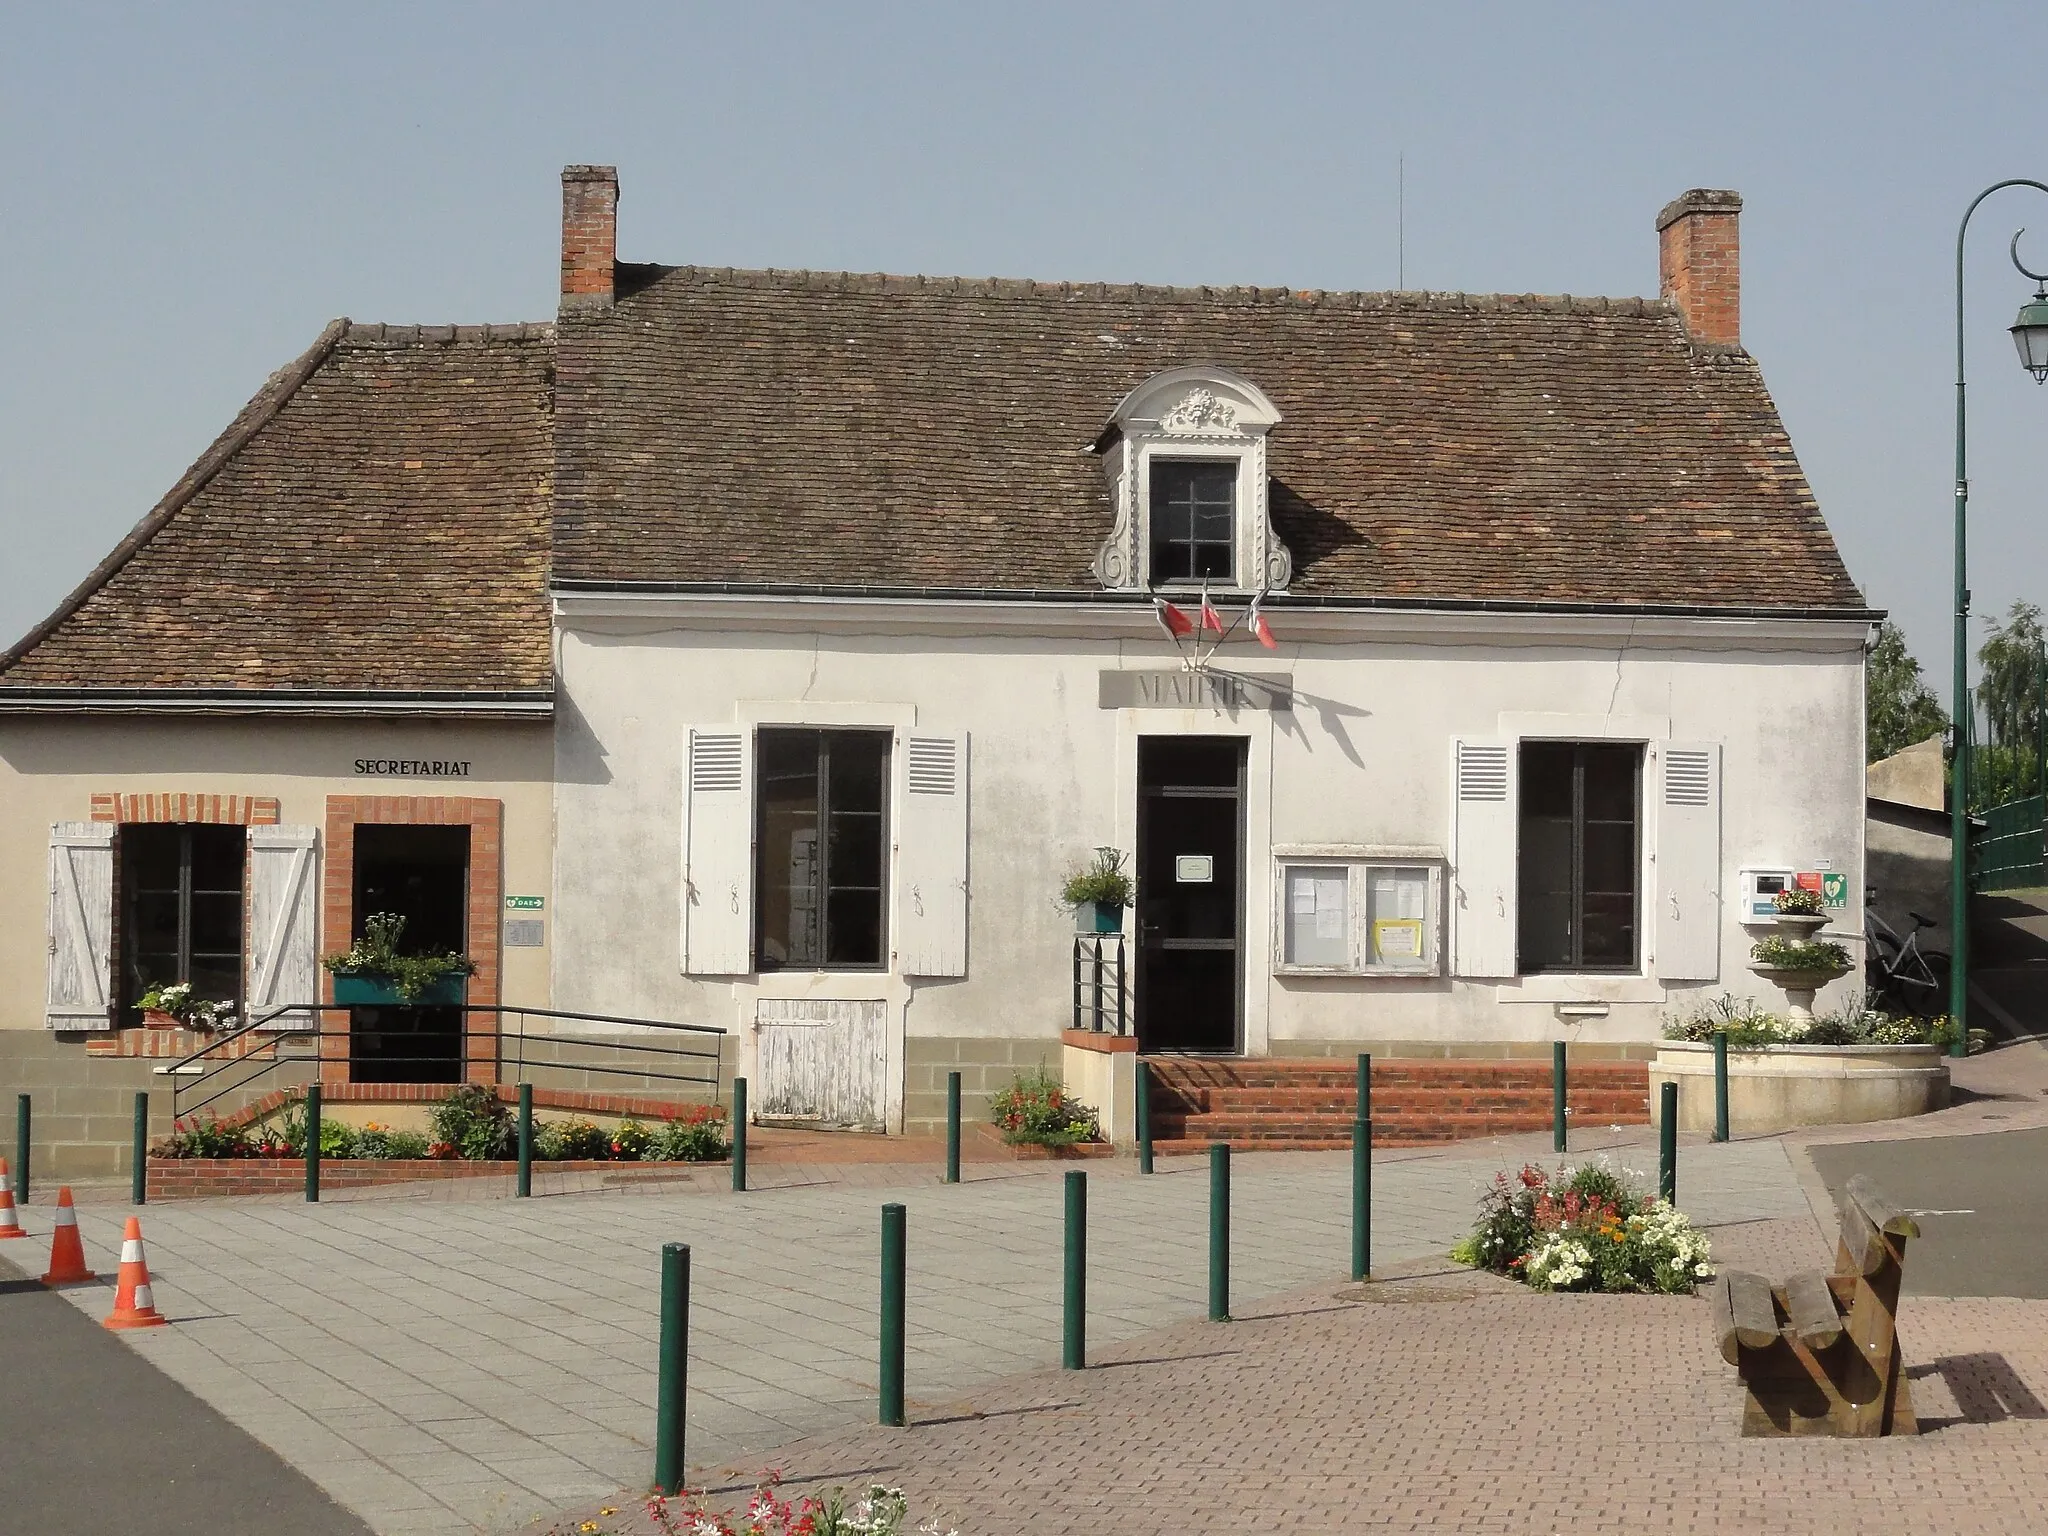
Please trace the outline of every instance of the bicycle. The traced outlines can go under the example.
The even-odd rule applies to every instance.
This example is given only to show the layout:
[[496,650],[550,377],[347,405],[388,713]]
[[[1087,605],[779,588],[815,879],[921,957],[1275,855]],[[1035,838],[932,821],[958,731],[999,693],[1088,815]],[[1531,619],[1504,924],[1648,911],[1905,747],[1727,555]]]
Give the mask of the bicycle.
[[1936,926],[1936,921],[1917,912],[1909,913],[1915,928],[1903,939],[1872,907],[1877,892],[1866,891],[1865,923],[1866,955],[1865,965],[1866,995],[1870,1006],[1884,1012],[1903,1013],[1918,1017],[1937,1017],[1946,1012],[1949,995],[1951,957],[1945,953],[1920,949],[1920,930]]

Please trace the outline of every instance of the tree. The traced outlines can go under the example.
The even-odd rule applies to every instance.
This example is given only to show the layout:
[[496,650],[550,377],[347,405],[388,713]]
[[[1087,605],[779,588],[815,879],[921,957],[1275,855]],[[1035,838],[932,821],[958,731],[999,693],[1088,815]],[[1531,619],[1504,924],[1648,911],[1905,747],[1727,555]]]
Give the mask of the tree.
[[1947,729],[1949,720],[1940,703],[1922,679],[1920,666],[1907,649],[1903,634],[1889,619],[1881,624],[1866,665],[1866,761],[1872,763]]
[[2040,607],[2015,600],[2003,621],[1987,620],[1987,637],[1978,654],[1982,674],[1975,695],[1985,722],[1985,744],[1973,752],[1972,808],[2000,804],[2038,792],[2044,636]]

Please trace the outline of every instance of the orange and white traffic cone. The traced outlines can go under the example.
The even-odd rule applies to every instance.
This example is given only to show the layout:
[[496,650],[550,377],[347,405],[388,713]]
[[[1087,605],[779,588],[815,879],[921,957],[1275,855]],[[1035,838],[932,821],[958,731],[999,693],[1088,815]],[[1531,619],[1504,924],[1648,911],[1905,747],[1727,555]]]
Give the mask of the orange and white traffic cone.
[[114,1310],[103,1322],[107,1329],[126,1329],[164,1325],[166,1321],[153,1306],[153,1294],[138,1218],[131,1216],[127,1220],[123,1241]]
[[17,1211],[11,1185],[11,1177],[8,1163],[4,1157],[0,1157],[0,1239],[23,1238],[29,1235],[19,1224]]
[[86,1266],[70,1188],[65,1186],[60,1188],[57,1206],[55,1210],[50,1269],[41,1279],[45,1285],[54,1286],[88,1282],[98,1278]]

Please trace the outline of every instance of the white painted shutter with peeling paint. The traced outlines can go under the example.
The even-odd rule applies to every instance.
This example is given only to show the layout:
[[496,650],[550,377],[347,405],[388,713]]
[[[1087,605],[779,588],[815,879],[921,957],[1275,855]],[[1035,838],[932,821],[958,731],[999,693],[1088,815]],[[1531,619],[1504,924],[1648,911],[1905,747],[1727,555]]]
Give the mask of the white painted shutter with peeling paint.
[[682,968],[689,975],[740,975],[752,971],[753,776],[751,731],[729,726],[690,728],[686,736]]
[[1466,738],[1453,743],[1453,970],[1460,977],[1484,978],[1513,976],[1517,969],[1517,890],[1518,800],[1514,742],[1504,739]]
[[49,865],[48,955],[46,1025],[55,1030],[107,1030],[112,1029],[114,856],[114,824],[67,822],[52,826]]
[[1718,744],[1668,741],[1652,750],[1662,758],[1655,853],[1657,877],[1654,972],[1661,980],[1718,980],[1722,923],[1720,879],[1721,765]]
[[903,770],[896,837],[894,952],[899,973],[920,976],[964,976],[967,968],[968,878],[968,737],[964,734],[908,733],[898,738]]
[[279,1012],[279,1005],[316,1002],[320,995],[317,829],[310,826],[254,826],[248,828],[246,885],[248,892],[247,974],[243,1017],[279,1030],[315,1028],[316,1016],[305,1008]]
[[886,1003],[880,1000],[762,999],[756,1005],[755,1114],[762,1118],[811,1122],[823,1125],[881,1127],[884,1115],[888,1033]]

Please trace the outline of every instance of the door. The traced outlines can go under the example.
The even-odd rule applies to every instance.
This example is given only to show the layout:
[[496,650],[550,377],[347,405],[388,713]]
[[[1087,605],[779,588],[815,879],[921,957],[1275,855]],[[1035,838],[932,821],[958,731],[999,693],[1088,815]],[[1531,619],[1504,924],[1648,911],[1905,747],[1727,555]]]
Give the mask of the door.
[[1243,791],[1248,743],[1241,737],[1140,737],[1137,869],[1137,1029],[1141,1051],[1235,1052],[1239,1047],[1243,977]]
[[[397,948],[403,954],[468,953],[468,870],[471,829],[466,825],[360,824],[355,827],[353,937],[362,937],[369,916],[394,913],[406,920]],[[463,1080],[464,1012],[451,1006],[354,1007],[350,1010],[351,1080],[355,1082],[454,1083]],[[477,1016],[485,1028],[490,1015]]]

